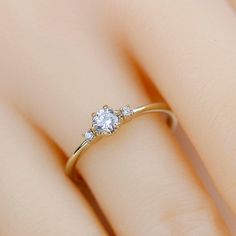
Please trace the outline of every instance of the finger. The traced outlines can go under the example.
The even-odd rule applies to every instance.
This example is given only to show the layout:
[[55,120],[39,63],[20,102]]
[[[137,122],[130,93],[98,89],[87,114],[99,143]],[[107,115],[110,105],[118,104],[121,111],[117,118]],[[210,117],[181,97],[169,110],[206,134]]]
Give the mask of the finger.
[[[185,161],[183,153],[179,151],[172,137],[161,123],[157,123],[150,117],[143,118],[133,122],[119,133],[110,139],[103,140],[88,152],[78,165],[83,176],[88,183],[115,230],[119,235],[161,235],[176,232],[181,235],[187,232],[193,232],[197,235],[203,233],[207,235],[225,235],[223,223],[213,204],[192,172],[191,168]],[[141,104],[149,101],[132,70],[126,67],[114,48],[105,41],[101,41],[101,37],[95,34],[91,37],[83,32],[74,32],[72,39],[64,37],[62,41],[57,37],[58,33],[49,34],[42,28],[36,30],[48,40],[46,45],[38,38],[31,39],[33,29],[27,24],[27,28],[21,27],[25,42],[19,40],[12,45],[16,59],[22,52],[18,49],[23,49],[24,53],[30,57],[30,61],[23,58],[19,61],[21,70],[17,72],[5,69],[10,75],[11,80],[5,81],[3,85],[5,93],[12,90],[11,83],[15,84],[20,76],[20,82],[16,93],[12,93],[10,98],[54,139],[63,149],[69,155],[78,144],[80,135],[89,126],[88,115],[102,104],[109,102],[117,107],[128,102],[132,104]],[[40,72],[40,80],[31,79]],[[56,56],[58,49],[65,57]],[[66,28],[70,21],[64,23]],[[29,48],[35,48],[34,53]],[[44,86],[43,97],[41,90]],[[39,66],[39,61],[44,63]],[[22,22],[18,19],[18,25]]]
[[70,182],[63,176],[63,169],[61,165],[58,161],[60,154],[35,130],[15,112],[6,107],[5,105],[1,104],[0,111],[0,126],[1,132],[0,136],[1,148],[0,183],[1,186],[0,191],[0,206],[1,210],[0,215],[0,221],[1,235],[9,236],[14,235],[36,235],[69,235],[86,235],[90,236],[99,235],[106,235],[104,230],[93,213],[91,209],[78,191],[70,186]]
[[229,2],[235,11],[236,9],[236,1],[234,0],[228,0],[228,4]]
[[[175,111],[181,123],[200,154],[203,161],[221,194],[235,213],[236,211],[236,197],[235,184],[236,174],[235,170],[236,164],[236,151],[235,146],[236,134],[236,112],[234,108],[236,104],[236,97],[235,93],[236,85],[236,26],[236,18],[231,8],[226,1],[217,0],[204,2],[200,1],[183,1],[179,2],[167,1],[151,1],[145,2],[139,1],[132,5],[122,2],[123,12],[127,14],[120,19],[124,24],[126,39],[138,59]],[[116,8],[113,12],[119,12]]]

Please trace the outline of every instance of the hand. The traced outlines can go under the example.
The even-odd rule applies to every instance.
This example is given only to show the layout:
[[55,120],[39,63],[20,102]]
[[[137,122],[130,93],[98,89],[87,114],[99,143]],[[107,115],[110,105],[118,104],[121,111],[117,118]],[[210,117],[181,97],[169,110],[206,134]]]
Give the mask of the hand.
[[65,161],[81,141],[81,135],[90,125],[90,113],[108,103],[115,108],[127,104],[134,106],[160,100],[160,93],[172,108],[189,139],[196,149],[218,192],[235,215],[236,209],[236,58],[236,16],[232,7],[226,0],[204,1],[53,1],[4,1],[0,3],[1,40],[0,87],[2,99],[0,113],[1,147],[0,182],[0,234],[6,236],[22,235],[26,236],[77,235],[89,236],[102,235],[142,236],[189,235],[229,235],[223,216],[206,190],[189,159],[189,155],[163,121],[156,115],[148,115],[133,121],[125,126],[114,136],[97,143],[82,157],[77,167],[85,183],[81,182],[81,186],[75,186],[64,174]]

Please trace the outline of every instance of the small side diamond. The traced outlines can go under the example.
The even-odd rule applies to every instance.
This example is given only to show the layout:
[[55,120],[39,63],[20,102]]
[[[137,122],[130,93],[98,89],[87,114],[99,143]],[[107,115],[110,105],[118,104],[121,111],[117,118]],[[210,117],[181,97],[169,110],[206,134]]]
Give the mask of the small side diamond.
[[86,132],[85,131],[84,137],[86,140],[91,141],[94,137],[94,133],[90,130]]
[[127,105],[127,106],[122,107],[121,109],[121,113],[122,113],[124,117],[128,117],[132,115],[133,114],[133,110],[130,108],[131,107]]

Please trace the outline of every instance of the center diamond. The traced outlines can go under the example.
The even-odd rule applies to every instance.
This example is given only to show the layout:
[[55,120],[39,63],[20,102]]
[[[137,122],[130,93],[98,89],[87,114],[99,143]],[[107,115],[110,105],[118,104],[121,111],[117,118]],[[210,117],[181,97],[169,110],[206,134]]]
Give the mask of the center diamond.
[[118,127],[120,122],[118,116],[114,110],[106,106],[104,106],[102,110],[101,108],[98,112],[97,111],[94,115],[92,120],[93,126],[94,129],[97,134],[110,134],[114,132]]

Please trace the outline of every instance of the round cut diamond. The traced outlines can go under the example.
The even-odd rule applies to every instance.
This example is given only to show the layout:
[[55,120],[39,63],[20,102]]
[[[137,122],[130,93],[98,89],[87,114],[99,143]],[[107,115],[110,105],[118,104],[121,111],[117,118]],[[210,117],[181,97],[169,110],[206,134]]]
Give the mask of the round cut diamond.
[[128,106],[123,106],[125,107],[121,108],[121,111],[124,117],[128,117],[132,115],[133,114],[133,110],[129,107],[131,106],[126,105]]
[[94,135],[92,131],[90,129],[89,131],[85,132],[84,136],[86,140],[91,141],[94,137]]
[[120,122],[118,116],[113,109],[110,108],[105,106],[104,108],[99,110],[93,117],[92,121],[93,123],[93,127],[96,133],[101,134],[110,134],[114,132],[117,128]]

